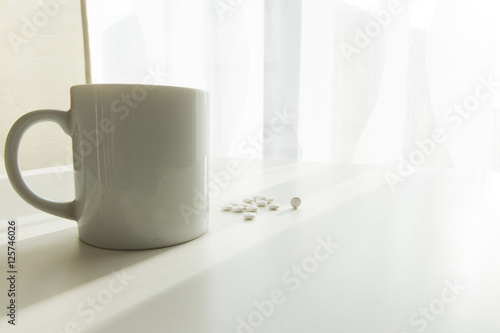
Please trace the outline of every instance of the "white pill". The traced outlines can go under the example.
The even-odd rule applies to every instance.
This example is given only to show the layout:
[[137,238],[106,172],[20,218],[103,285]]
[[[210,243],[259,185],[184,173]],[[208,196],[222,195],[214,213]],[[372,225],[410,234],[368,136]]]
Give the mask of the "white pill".
[[252,197],[254,201],[255,199],[256,201],[257,197],[260,197],[258,195],[255,195]]
[[246,209],[247,212],[255,212],[259,209],[255,206],[251,205],[249,206],[247,206]]
[[240,206],[242,206],[246,208],[247,207],[251,205],[248,203],[244,203],[246,202],[240,204]]
[[291,206],[295,209],[299,207],[301,204],[301,199],[298,197],[293,197],[290,201]]
[[256,216],[256,214],[252,212],[246,212],[243,214],[243,218],[246,220],[253,220]]
[[270,203],[268,206],[269,209],[273,210],[277,210],[280,206],[279,204],[275,203]]
[[269,204],[270,203],[275,199],[273,198],[267,197],[266,200]]
[[266,198],[266,197],[262,195],[257,195],[255,200],[257,201],[258,200],[265,200]]
[[233,206],[237,206],[241,204],[238,202],[231,202],[232,207]]
[[230,204],[225,204],[227,205],[222,205],[221,208],[222,211],[231,211],[232,209],[232,205]]
[[263,207],[267,205],[267,201],[263,200],[258,200],[257,199],[256,204],[259,207]]
[[242,201],[246,203],[250,203],[254,200],[252,198],[248,197],[247,198],[243,198]]
[[233,206],[232,209],[233,212],[242,212],[244,211],[244,207],[239,205],[235,206]]

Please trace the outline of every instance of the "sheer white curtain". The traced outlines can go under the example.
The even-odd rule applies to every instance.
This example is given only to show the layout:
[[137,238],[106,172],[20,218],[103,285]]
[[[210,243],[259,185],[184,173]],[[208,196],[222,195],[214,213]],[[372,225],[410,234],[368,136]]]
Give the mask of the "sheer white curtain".
[[260,157],[392,165],[395,172],[421,166],[460,168],[475,171],[500,170],[500,117],[499,113],[500,31],[497,16],[500,6],[496,1],[482,0],[391,0],[387,1],[363,0],[182,0],[113,0],[107,1],[87,0],[93,82],[144,82],[185,86],[207,89],[211,94],[211,143],[213,156],[253,158]]

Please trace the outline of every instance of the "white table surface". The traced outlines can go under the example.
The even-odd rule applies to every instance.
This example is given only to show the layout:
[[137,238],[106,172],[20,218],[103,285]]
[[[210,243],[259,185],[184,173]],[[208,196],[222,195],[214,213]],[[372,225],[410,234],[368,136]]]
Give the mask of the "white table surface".
[[[256,162],[242,166],[245,172],[232,178],[228,186],[212,199],[209,231],[198,239],[174,247],[142,251],[113,251],[94,248],[79,241],[76,223],[33,211],[15,216],[19,224],[17,322],[15,327],[8,325],[6,315],[1,316],[0,332],[152,332],[223,333],[228,332],[400,333],[404,332],[475,333],[500,333],[500,177],[496,174],[469,174],[448,170],[420,170],[391,191],[384,178],[387,168],[336,164],[263,164]],[[244,222],[240,214],[220,211],[220,204],[253,194],[273,196],[283,206],[276,212],[260,209],[256,221]],[[6,273],[6,220],[1,220],[0,268]],[[290,210],[288,200],[295,195],[302,197],[302,206],[297,210]],[[1,307],[5,310],[7,285],[4,277],[0,285]],[[223,169],[226,161],[220,161],[212,167],[212,173]],[[329,253],[321,244],[329,241],[336,244]]]

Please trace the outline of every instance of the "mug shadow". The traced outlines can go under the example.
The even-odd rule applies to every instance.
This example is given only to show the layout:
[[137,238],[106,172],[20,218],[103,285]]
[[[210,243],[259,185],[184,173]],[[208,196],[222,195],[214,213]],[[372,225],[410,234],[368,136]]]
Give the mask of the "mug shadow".
[[[19,287],[21,294],[23,306],[27,307],[100,278],[114,273],[127,267],[169,251],[176,246],[149,250],[125,251],[102,249],[91,246],[79,240],[77,228],[75,227],[23,240],[17,242],[17,269],[20,283]],[[0,251],[6,251],[6,245],[0,247]],[[30,296],[22,298],[22,294]]]

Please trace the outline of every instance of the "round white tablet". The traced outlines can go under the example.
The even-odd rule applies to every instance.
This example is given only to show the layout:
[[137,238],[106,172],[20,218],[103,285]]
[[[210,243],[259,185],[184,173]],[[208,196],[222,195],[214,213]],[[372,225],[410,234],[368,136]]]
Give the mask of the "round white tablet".
[[248,206],[245,208],[247,212],[255,212],[259,209],[255,206],[251,205],[249,206]]
[[263,200],[258,200],[257,199],[256,204],[259,207],[263,207],[267,205],[267,201]]
[[243,214],[243,218],[246,220],[253,220],[256,216],[256,214],[251,212],[246,212]]
[[227,205],[222,205],[221,208],[222,211],[231,211],[232,209],[232,205],[230,204],[225,204]]
[[245,203],[250,203],[254,200],[252,198],[248,197],[247,198],[243,198],[242,201]]
[[274,210],[276,210],[281,206],[277,203],[270,203],[268,206],[269,209]]
[[290,201],[291,206],[295,209],[299,207],[301,204],[301,199],[298,197],[293,197]]
[[270,203],[275,199],[273,198],[267,197],[266,200],[269,204]]
[[232,209],[233,212],[242,212],[244,211],[244,207],[239,205],[235,206],[233,206]]

